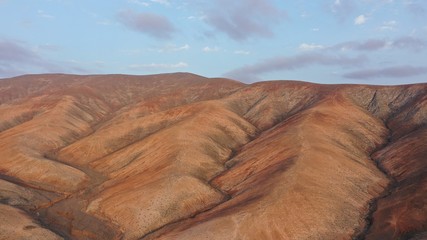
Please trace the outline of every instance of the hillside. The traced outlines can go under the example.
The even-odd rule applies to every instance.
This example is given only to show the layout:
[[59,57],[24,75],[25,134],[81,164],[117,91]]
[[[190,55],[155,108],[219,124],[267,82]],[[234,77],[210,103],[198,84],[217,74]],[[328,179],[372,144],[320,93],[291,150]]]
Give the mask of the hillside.
[[427,84],[397,86],[325,85],[293,81],[279,81],[261,82],[248,85],[233,80],[218,78],[213,79],[186,73],[175,73],[144,76],[112,75],[93,75],[87,76],[56,74],[30,75],[0,80],[0,239],[324,239],[427,239]]

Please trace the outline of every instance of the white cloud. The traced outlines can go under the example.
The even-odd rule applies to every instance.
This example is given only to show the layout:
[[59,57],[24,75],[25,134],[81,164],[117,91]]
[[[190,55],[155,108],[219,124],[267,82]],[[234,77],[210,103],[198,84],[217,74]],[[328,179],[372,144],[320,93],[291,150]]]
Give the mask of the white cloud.
[[321,30],[318,28],[312,28],[311,30],[316,32]]
[[360,15],[354,19],[354,24],[357,25],[362,25],[362,24],[366,23],[367,19],[367,17],[366,16],[362,14],[363,15]]
[[141,64],[133,64],[129,65],[129,69],[136,70],[154,70],[169,69],[184,68],[190,66],[185,62],[179,62],[175,64],[159,63]]
[[383,31],[391,31],[396,29],[397,25],[397,21],[393,20],[385,22],[380,26],[380,30]]
[[151,51],[156,51],[160,53],[167,52],[171,52],[184,51],[190,49],[190,46],[187,44],[181,46],[177,46],[173,44],[171,44],[160,48],[148,49]]
[[314,44],[301,43],[303,44],[300,44],[299,49],[304,51],[308,51],[322,49],[326,48],[322,45],[318,45]]
[[203,48],[202,51],[207,52],[216,52],[220,51],[220,48],[215,46],[216,47],[209,47],[207,46]]
[[187,50],[191,47],[187,44],[186,44],[182,46],[174,49],[176,51]]
[[251,53],[248,51],[241,50],[238,50],[234,51],[234,54],[241,55],[248,55]]

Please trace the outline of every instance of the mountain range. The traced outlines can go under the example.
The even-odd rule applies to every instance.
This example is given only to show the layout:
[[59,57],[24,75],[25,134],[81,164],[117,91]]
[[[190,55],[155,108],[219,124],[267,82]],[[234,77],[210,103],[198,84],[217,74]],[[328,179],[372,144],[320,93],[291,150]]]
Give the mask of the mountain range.
[[0,80],[0,239],[264,239],[427,239],[427,83],[397,86],[347,85],[326,85],[295,81],[270,81],[247,84],[225,78],[208,78],[188,73],[172,73],[143,76],[117,75],[78,75],[56,74],[27,75]]

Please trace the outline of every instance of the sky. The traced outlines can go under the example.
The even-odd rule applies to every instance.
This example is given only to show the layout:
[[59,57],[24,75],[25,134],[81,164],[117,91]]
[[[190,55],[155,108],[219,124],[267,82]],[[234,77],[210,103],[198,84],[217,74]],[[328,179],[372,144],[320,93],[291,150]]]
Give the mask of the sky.
[[106,74],[114,73],[140,75],[173,72],[189,72],[208,77],[226,77],[249,83],[264,80],[299,80],[322,83],[399,84],[427,82],[427,1],[423,0],[211,0],[113,0],[109,1],[85,0],[0,0],[0,78],[39,73]]

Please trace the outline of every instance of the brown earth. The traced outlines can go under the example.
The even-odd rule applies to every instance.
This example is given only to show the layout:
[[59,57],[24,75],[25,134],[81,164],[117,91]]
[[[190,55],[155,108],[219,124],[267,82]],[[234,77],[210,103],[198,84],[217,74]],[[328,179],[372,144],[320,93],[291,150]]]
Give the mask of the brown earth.
[[248,85],[228,79],[211,79],[187,73],[144,76],[110,75],[81,76],[57,74],[24,76],[0,80],[0,239],[422,239],[427,236],[427,84],[397,86],[323,85],[292,81],[261,82]]

